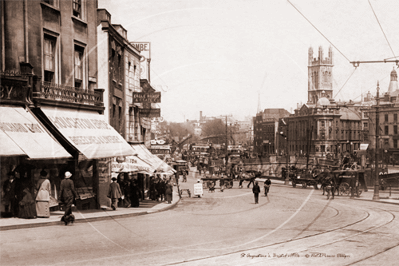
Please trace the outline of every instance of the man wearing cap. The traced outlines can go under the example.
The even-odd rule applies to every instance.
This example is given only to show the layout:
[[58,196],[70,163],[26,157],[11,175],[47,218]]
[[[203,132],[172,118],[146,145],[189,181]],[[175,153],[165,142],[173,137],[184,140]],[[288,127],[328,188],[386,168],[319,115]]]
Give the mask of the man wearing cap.
[[112,183],[110,184],[108,193],[107,197],[111,199],[112,203],[111,206],[113,210],[116,210],[118,203],[118,199],[121,198],[122,198],[122,193],[119,184],[115,181],[117,181],[117,178],[116,177],[112,177]]
[[72,175],[69,171],[65,172],[65,177],[66,178],[61,181],[60,190],[60,196],[61,200],[64,204],[65,208],[65,212],[64,215],[61,220],[62,221],[67,225],[69,223],[73,223],[74,221],[74,217],[72,213],[72,205],[74,201],[74,200],[77,196],[77,194],[75,190],[73,181],[70,179]]

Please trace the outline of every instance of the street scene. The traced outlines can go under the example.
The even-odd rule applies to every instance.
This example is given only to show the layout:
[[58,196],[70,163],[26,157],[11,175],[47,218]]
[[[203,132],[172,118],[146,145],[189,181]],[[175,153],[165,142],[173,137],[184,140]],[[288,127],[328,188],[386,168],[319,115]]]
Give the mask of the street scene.
[[399,82],[399,36],[398,1],[239,0],[223,1],[194,0],[190,1],[70,0],[1,0],[0,119],[0,265],[396,265],[399,258]]

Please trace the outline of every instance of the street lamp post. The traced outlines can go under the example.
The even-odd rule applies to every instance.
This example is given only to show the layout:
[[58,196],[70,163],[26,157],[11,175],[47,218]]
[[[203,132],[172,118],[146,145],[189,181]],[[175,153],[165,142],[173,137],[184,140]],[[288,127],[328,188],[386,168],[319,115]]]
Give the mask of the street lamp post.
[[379,82],[377,82],[377,94],[376,116],[375,125],[376,129],[375,144],[375,182],[374,189],[373,200],[379,200],[379,172],[378,168],[379,164],[379,153],[378,149],[379,135],[379,89]]
[[290,174],[289,167],[289,161],[288,144],[288,136],[285,137],[286,141],[286,177],[284,183],[285,185],[289,185],[289,172]]

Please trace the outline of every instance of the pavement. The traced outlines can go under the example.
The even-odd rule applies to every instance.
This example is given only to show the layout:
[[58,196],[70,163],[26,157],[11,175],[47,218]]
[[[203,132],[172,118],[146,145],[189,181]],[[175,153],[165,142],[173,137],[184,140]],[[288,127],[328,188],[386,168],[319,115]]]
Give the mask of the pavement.
[[[73,211],[75,218],[75,223],[90,222],[125,217],[129,217],[142,215],[165,211],[174,207],[180,200],[176,187],[174,187],[172,202],[171,204],[149,200],[144,200],[140,202],[140,206],[136,208],[123,208],[121,207],[114,210],[110,208],[105,209],[85,210],[77,210]],[[49,218],[24,219],[18,218],[0,218],[0,231],[27,228],[57,225],[65,225],[60,220],[64,213],[63,211],[52,211]]]
[[[174,207],[180,200],[177,190],[177,187],[174,187],[173,195],[173,199],[171,204],[149,200],[140,201],[140,207],[136,208],[119,208],[115,211],[110,208],[105,209],[87,210],[78,210],[74,211],[75,219],[75,223],[89,222],[126,217],[130,217],[154,213],[168,210]],[[64,225],[60,220],[63,215],[63,211],[52,211],[49,218],[24,219],[18,218],[0,218],[0,231],[47,226],[56,225]],[[373,196],[374,192],[373,187],[369,187],[368,191],[364,191],[359,198],[355,198],[355,200],[359,200],[383,203],[399,205],[399,195],[397,192],[390,197],[388,191],[380,191],[380,199],[374,201]],[[271,177],[272,185],[275,186],[286,186],[284,181],[275,177]],[[192,175],[195,179],[199,178],[198,174],[193,171]],[[263,182],[267,179],[265,178],[257,178],[256,181]],[[183,183],[180,188],[184,188]]]

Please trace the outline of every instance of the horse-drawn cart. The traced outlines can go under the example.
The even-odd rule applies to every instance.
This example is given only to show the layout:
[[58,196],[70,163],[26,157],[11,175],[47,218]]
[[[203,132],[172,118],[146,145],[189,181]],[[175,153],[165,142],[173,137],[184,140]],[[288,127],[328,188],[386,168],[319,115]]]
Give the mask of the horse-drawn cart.
[[302,188],[307,188],[307,186],[312,186],[316,189],[318,189],[321,187],[321,183],[319,179],[315,177],[304,169],[305,170],[296,170],[296,171],[292,176],[290,173],[290,178],[292,186],[295,188],[297,184],[301,184],[302,186]]
[[367,186],[366,186],[364,174],[364,170],[336,170],[332,172],[333,176],[333,180],[336,189],[340,195],[348,196],[349,195],[352,197],[356,196],[359,197],[363,190],[367,190]]

